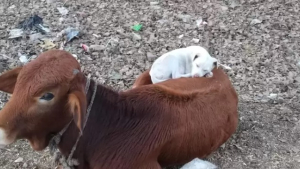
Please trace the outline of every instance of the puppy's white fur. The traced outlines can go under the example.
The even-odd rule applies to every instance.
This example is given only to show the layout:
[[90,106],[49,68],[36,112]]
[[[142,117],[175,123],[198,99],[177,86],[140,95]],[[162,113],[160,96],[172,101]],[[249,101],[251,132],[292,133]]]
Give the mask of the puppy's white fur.
[[198,158],[196,158],[194,159],[180,168],[181,169],[218,169],[218,167],[211,163],[207,161],[202,160]]
[[212,69],[217,65],[217,58],[211,57],[207,50],[200,46],[188,46],[190,47],[176,49],[164,54],[154,61],[153,65],[151,67],[150,72],[151,79],[153,84],[165,81],[169,79],[174,79],[184,77],[204,77],[202,76],[213,77]]

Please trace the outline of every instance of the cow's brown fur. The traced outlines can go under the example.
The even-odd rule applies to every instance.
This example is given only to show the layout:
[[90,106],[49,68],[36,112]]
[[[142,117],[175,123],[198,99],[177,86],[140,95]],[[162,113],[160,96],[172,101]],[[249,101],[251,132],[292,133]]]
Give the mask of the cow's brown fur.
[[[82,120],[86,114],[85,110],[91,99],[94,85],[98,85],[96,96],[86,125],[74,156],[80,162],[79,169],[157,169],[167,166],[186,163],[196,157],[205,157],[214,151],[230,137],[236,129],[238,120],[237,107],[238,98],[236,93],[225,73],[219,69],[213,70],[214,76],[210,78],[186,78],[174,79],[153,85],[149,85],[149,77],[147,71],[137,79],[136,88],[120,93],[107,88],[92,81],[87,95],[84,94],[84,90],[86,79],[81,72],[76,75],[72,73],[74,69],[80,69],[78,62],[67,52],[56,50],[51,50],[42,54],[35,60],[23,67],[9,71],[0,76],[0,90],[11,93],[13,91],[11,98],[0,113],[0,125],[6,132],[11,142],[23,138],[28,139],[35,150],[42,150],[48,145],[51,135],[59,132],[74,116],[74,120],[63,136],[59,147],[63,154],[68,155],[82,127]],[[39,97],[50,90],[56,96],[50,103],[42,104],[38,102]]]

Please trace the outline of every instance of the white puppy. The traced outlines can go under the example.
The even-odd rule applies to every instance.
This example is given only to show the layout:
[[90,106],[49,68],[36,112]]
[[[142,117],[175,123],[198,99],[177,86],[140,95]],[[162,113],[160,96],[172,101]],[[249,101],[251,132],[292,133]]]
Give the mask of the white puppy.
[[164,81],[170,79],[174,79],[184,77],[212,77],[213,75],[212,71],[217,65],[217,58],[211,57],[207,50],[202,47],[198,46],[189,46],[189,47],[177,49],[164,54],[160,58],[156,59],[151,67],[150,72],[151,79],[153,84]]

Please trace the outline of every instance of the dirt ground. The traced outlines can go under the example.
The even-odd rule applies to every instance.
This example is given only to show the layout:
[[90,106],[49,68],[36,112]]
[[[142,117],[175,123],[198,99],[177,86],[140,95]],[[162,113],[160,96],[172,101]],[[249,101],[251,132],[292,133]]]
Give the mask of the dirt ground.
[[[120,0],[66,0],[65,7],[70,11],[66,16],[62,16],[56,8],[63,5],[64,1],[54,0],[0,0],[0,72],[13,68],[21,64],[18,53],[26,55],[32,59],[41,52],[47,50],[32,42],[26,34],[22,38],[14,39],[8,39],[9,30],[16,28],[18,23],[34,14],[38,14],[49,27],[51,31],[48,38],[53,38],[69,26],[78,27],[81,33],[80,37],[68,43],[64,49],[78,56],[85,73],[90,75],[100,83],[111,86],[118,90],[129,89],[137,76],[151,65],[154,59],[167,51],[177,48],[192,45],[201,45],[207,48],[211,54],[219,59],[223,63],[233,67],[228,73],[239,95],[239,127],[230,140],[216,152],[211,155],[208,159],[223,169],[300,169],[300,94],[299,85],[300,81],[299,72],[300,60],[299,56],[300,50],[300,2],[296,0],[197,0],[175,0],[171,1],[147,0],[142,1]],[[47,150],[40,152],[33,152],[27,141],[21,140],[4,149],[0,149],[0,168],[5,169],[27,168],[44,169],[53,168],[52,159]],[[137,23],[143,23],[143,29],[135,33],[130,27]],[[81,44],[92,45],[99,45],[89,52],[82,50]],[[7,100],[7,94],[0,93],[1,108]],[[208,23],[197,26],[195,21],[201,18]],[[56,38],[54,42],[58,47],[62,43],[62,38]],[[29,35],[34,32],[25,32]]]

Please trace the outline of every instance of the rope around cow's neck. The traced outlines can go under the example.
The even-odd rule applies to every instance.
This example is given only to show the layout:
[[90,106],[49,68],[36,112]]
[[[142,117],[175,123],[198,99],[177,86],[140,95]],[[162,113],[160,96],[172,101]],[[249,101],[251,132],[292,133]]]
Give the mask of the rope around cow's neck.
[[[75,151],[76,151],[77,145],[82,135],[84,130],[90,113],[93,103],[96,94],[97,88],[97,84],[95,84],[94,87],[93,93],[90,104],[89,105],[87,109],[87,112],[86,117],[84,122],[82,131],[78,136],[76,141],[72,148],[70,153],[67,159],[61,153],[58,149],[58,145],[60,142],[62,136],[68,128],[71,123],[73,120],[73,119],[56,135],[54,136],[50,142],[49,146],[51,155],[54,155],[55,160],[54,158],[55,163],[56,163],[60,162],[63,166],[63,167],[67,169],[71,169],[75,167],[72,166],[76,166],[80,164],[78,162],[76,159],[72,159],[72,157]],[[91,79],[87,78],[86,87],[85,85],[85,90],[86,96],[90,85],[90,80]]]

